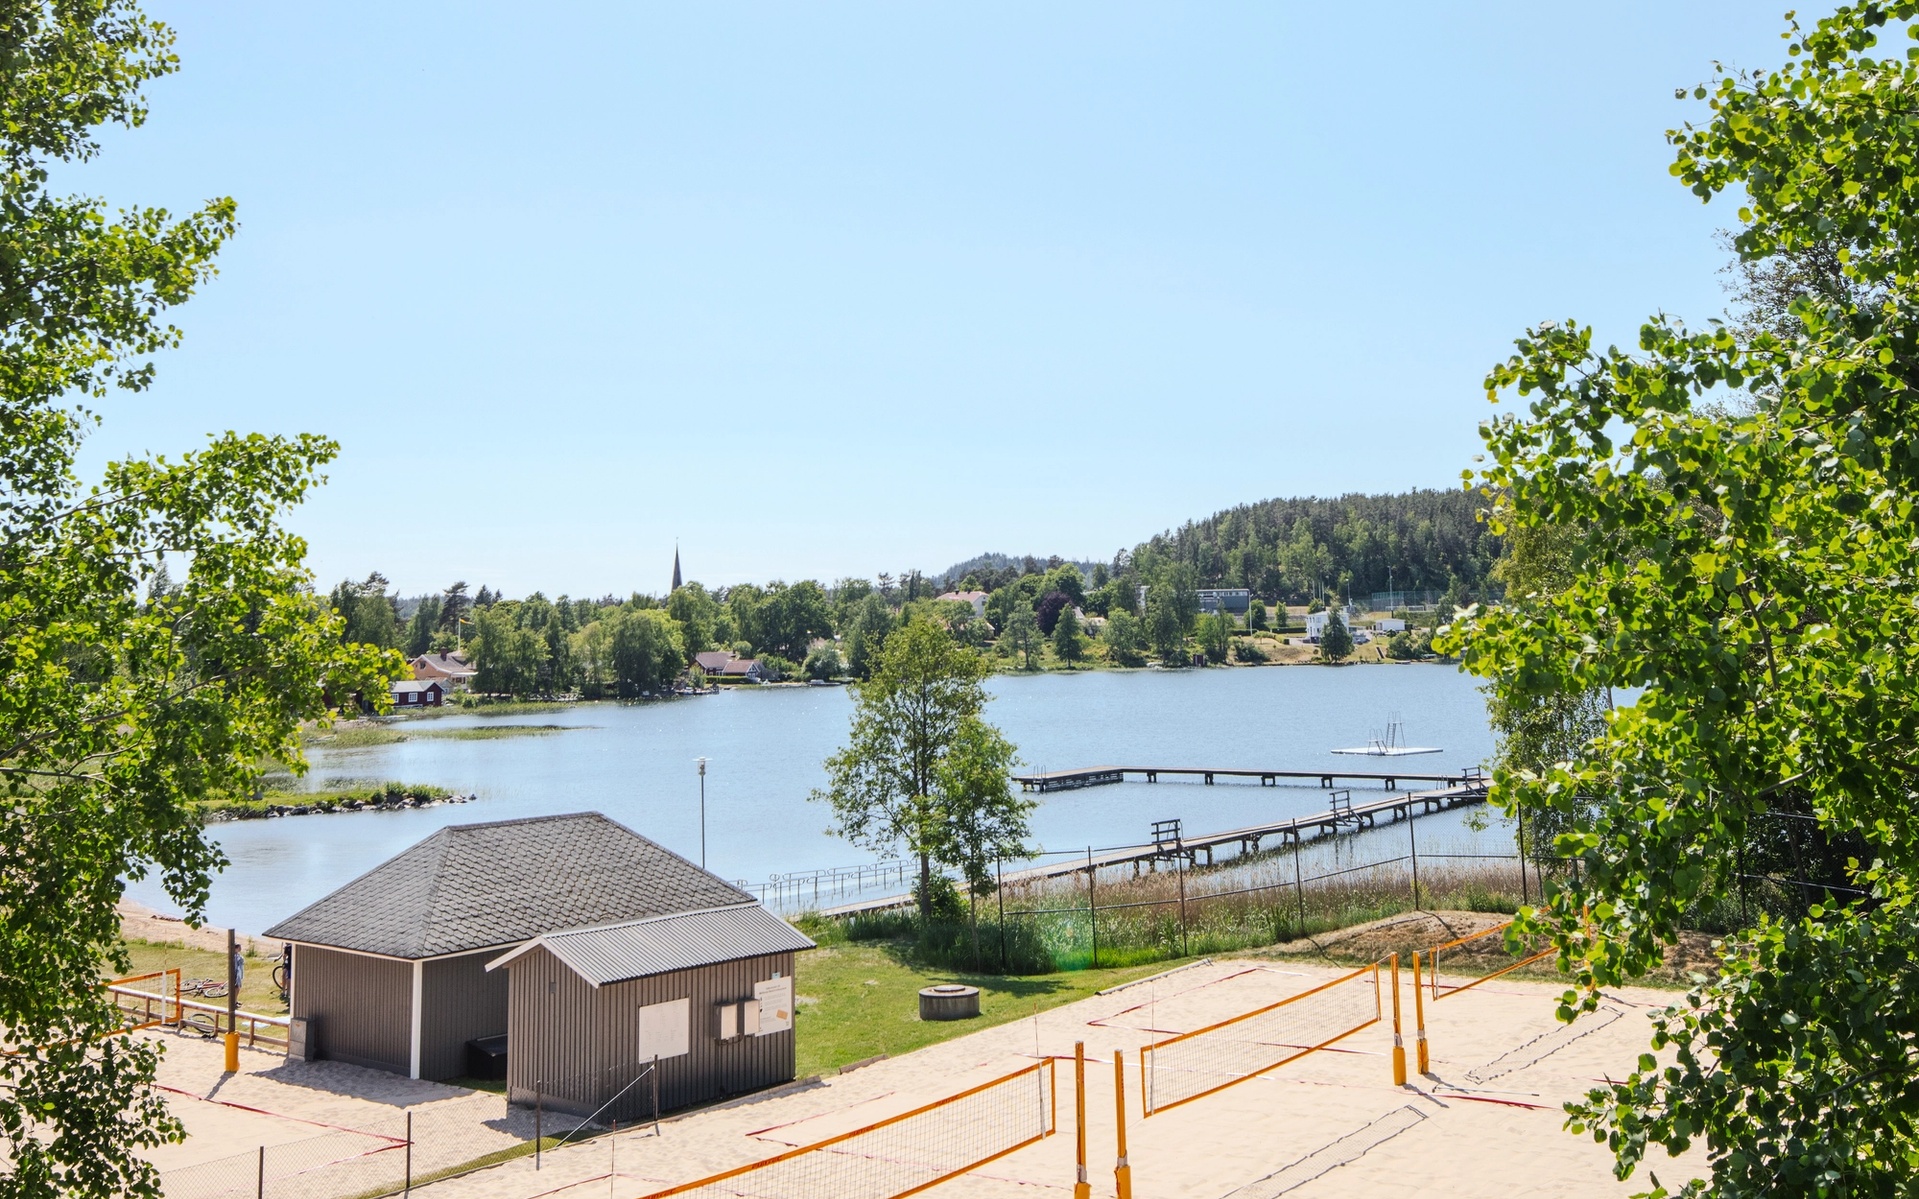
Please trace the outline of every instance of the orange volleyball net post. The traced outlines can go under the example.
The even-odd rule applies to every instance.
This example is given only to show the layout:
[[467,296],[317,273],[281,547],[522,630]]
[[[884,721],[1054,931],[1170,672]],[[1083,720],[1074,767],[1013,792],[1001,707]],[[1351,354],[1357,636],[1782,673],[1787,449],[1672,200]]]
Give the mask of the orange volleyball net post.
[[1390,957],[1393,1023],[1392,1069],[1394,1085],[1403,1087],[1407,1081],[1407,1067],[1402,1030],[1401,1005],[1401,989],[1399,975],[1399,954],[1395,951]]
[[1421,954],[1417,950],[1412,953],[1413,990],[1415,1005],[1415,1038],[1417,1071],[1422,1076],[1430,1074],[1430,1062],[1423,1008],[1423,992],[1421,984]]
[[1132,1199],[1131,1173],[1126,1140],[1126,1116],[1124,1094],[1124,1051],[1114,1050],[1117,1153],[1115,1172],[1116,1199]]

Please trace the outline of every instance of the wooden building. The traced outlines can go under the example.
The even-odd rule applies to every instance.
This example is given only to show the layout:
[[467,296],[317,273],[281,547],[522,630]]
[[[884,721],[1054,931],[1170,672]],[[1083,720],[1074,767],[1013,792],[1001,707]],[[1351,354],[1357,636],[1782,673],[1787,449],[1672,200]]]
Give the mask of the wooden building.
[[658,1097],[662,1111],[790,1081],[796,1074],[793,977],[794,953],[814,944],[754,901],[706,910],[544,935],[488,964],[510,977],[508,1101],[534,1103],[585,1115],[630,1121],[651,1113],[653,1079],[644,1076],[648,1064],[659,1062]]
[[444,684],[436,679],[423,680],[394,680],[389,687],[393,708],[398,709],[442,706],[446,689]]
[[446,827],[272,928],[268,935],[293,944],[290,1015],[306,1022],[308,1055],[429,1079],[447,1079],[467,1074],[467,1042],[509,1033],[508,973],[487,970],[487,963],[543,934],[754,903],[751,896],[599,813],[579,814]]

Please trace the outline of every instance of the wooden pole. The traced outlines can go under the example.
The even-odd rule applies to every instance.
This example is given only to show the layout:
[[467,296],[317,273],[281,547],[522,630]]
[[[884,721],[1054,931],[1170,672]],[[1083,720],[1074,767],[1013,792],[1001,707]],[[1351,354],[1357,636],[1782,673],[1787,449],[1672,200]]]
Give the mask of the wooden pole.
[[1417,870],[1417,855],[1416,834],[1414,830],[1415,822],[1412,806],[1409,800],[1407,807],[1407,816],[1411,857],[1412,889],[1413,906],[1416,911],[1421,909]]
[[1402,1034],[1399,968],[1399,956],[1396,951],[1390,955],[1393,1017],[1393,1041],[1392,1066],[1394,1085],[1403,1087],[1407,1081],[1407,1066]]
[[541,1167],[541,1163],[543,1143],[543,1079],[536,1083],[535,1140],[535,1167],[537,1172]]
[[256,1199],[264,1199],[264,1178],[265,1146],[261,1145],[258,1150],[256,1184]]
[[1184,867],[1185,859],[1183,853],[1178,859],[1179,907],[1180,914],[1181,936],[1181,945],[1182,957],[1187,956],[1188,922],[1187,918],[1186,897],[1184,882]]
[[1421,956],[1419,951],[1414,951],[1412,956],[1415,1008],[1415,1023],[1416,1067],[1421,1076],[1430,1074],[1430,1060],[1425,1026],[1423,1016],[1423,993],[1421,989]]
[[414,1141],[413,1130],[413,1112],[409,1109],[406,1113],[405,1179],[403,1190],[410,1195],[413,1158]]
[[1132,1199],[1131,1175],[1126,1140],[1126,1117],[1124,1095],[1124,1051],[1116,1049],[1114,1053],[1116,1126],[1117,1134],[1117,1161],[1115,1169],[1115,1178],[1117,1199]]
[[1082,1040],[1075,1043],[1075,1075],[1076,1151],[1076,1180],[1073,1193],[1075,1199],[1090,1199],[1090,1186],[1088,1178],[1086,1142],[1085,1060],[1084,1044]]

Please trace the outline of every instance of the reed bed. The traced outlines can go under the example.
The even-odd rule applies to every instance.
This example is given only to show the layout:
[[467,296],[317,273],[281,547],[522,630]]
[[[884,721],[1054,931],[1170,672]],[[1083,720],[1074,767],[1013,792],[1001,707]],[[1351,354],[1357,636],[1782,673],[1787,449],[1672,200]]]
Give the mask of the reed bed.
[[853,939],[909,942],[913,957],[928,965],[1024,974],[1141,964],[1187,956],[1222,953],[1286,942],[1421,908],[1511,912],[1538,889],[1530,874],[1523,884],[1517,855],[1497,853],[1482,840],[1437,847],[1417,860],[1417,887],[1413,856],[1384,853],[1379,838],[1358,834],[1304,846],[1296,861],[1290,850],[1272,851],[1198,868],[1171,858],[1146,866],[1102,867],[1090,880],[1084,871],[984,895],[969,906],[955,894],[937,895],[933,921],[900,910],[852,917],[827,933]]

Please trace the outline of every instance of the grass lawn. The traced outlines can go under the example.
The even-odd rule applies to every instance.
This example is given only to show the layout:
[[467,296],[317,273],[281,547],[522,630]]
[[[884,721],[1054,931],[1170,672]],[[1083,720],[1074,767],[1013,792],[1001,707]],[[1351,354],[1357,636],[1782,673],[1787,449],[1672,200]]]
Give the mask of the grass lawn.
[[[183,980],[201,977],[225,978],[226,968],[223,953],[185,947],[178,943],[131,941],[126,943],[132,962],[131,975],[176,967],[183,970]],[[239,1004],[243,1010],[265,1015],[283,1015],[288,1011],[270,977],[276,959],[248,956]],[[138,985],[141,990],[160,990],[157,979]],[[217,1004],[224,1004],[224,999],[196,1001]]]
[[[882,1054],[893,1056],[981,1029],[1011,1021],[1084,998],[1103,988],[1173,969],[1185,959],[1114,969],[1085,970],[1021,977],[970,974],[913,965],[903,946],[888,942],[835,943],[798,955],[796,967],[797,1048],[799,1077],[832,1072],[849,1063]],[[923,1022],[918,1019],[918,990],[941,983],[962,983],[980,987],[982,1016],[971,1020]]]

